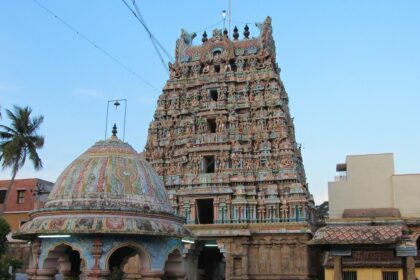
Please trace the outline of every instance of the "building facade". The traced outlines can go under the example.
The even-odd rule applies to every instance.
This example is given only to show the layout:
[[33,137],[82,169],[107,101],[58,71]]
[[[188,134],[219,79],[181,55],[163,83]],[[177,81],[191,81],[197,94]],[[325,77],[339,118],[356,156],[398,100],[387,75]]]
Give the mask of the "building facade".
[[403,217],[420,217],[420,206],[419,201],[420,187],[420,174],[395,174],[393,156],[392,152],[383,154],[361,155],[347,156],[345,163],[337,165],[338,176],[336,176],[335,181],[328,183],[329,204],[330,218],[341,218],[345,209],[387,208],[393,208],[398,209]]
[[236,27],[230,37],[226,30],[214,30],[211,38],[204,32],[201,45],[194,46],[192,42],[196,34],[183,31],[176,45],[176,62],[170,65],[170,76],[159,98],[153,121],[150,125],[148,139],[144,154],[163,180],[175,212],[186,217],[188,227],[194,234],[194,239],[187,243],[186,258],[198,258],[196,263],[187,270],[188,279],[308,279],[315,274],[313,259],[306,242],[311,239],[314,203],[307,186],[300,148],[296,142],[293,121],[289,111],[287,93],[279,76],[280,72],[276,62],[275,44],[272,35],[271,19],[267,18],[263,24],[256,24],[261,33],[255,38],[250,36],[249,27],[245,26],[242,40]]
[[328,185],[330,209],[330,218],[325,226],[316,232],[312,243],[322,248],[327,252],[324,260],[325,280],[355,280],[359,279],[386,280],[415,280],[420,278],[420,206],[418,202],[420,198],[420,174],[395,174],[394,169],[393,154],[382,154],[348,156],[345,163],[337,165],[338,176]]
[[5,201],[6,194],[10,181],[8,180],[0,180],[0,206],[3,210],[3,216],[10,226],[12,231],[18,230],[23,224],[29,220],[29,212],[35,209],[43,206],[52,188],[53,183],[48,181],[35,178],[28,179],[15,179],[9,193],[8,201]]

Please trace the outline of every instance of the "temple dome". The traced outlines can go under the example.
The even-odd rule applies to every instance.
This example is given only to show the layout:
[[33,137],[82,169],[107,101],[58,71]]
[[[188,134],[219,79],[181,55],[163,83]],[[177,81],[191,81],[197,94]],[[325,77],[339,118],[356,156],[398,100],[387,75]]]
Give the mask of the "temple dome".
[[31,220],[23,226],[16,236],[24,237],[28,235],[38,234],[67,233],[109,233],[159,235],[172,236],[182,236],[188,234],[183,225],[184,219],[174,214],[166,191],[160,178],[146,160],[141,157],[130,145],[120,140],[115,135],[107,140],[97,142],[68,166],[62,173],[55,184],[43,209],[39,209],[31,213]]
[[131,146],[112,136],[109,140],[97,142],[69,165],[59,177],[50,194],[46,208],[95,209],[107,210],[163,213],[172,213],[172,208],[167,194],[160,178],[146,160],[141,157]]

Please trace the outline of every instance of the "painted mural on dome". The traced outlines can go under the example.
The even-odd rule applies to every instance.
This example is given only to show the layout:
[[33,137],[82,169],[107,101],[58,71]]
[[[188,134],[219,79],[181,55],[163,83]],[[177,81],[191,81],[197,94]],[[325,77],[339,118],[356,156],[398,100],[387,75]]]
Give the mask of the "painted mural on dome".
[[41,231],[46,234],[57,234],[70,232],[75,233],[101,233],[124,234],[139,234],[152,235],[175,236],[181,236],[188,235],[188,232],[179,222],[148,217],[148,218],[132,216],[132,217],[112,215],[107,216],[89,215],[57,216],[37,217],[22,226],[21,231],[23,231],[27,234],[41,232]]
[[103,141],[98,142],[70,164],[58,179],[46,205],[47,208],[73,207],[75,209],[80,209],[84,207],[89,207],[95,209],[109,208],[123,210],[162,212],[172,213],[168,196],[161,181],[151,166],[143,159],[139,155],[131,146],[119,140]]

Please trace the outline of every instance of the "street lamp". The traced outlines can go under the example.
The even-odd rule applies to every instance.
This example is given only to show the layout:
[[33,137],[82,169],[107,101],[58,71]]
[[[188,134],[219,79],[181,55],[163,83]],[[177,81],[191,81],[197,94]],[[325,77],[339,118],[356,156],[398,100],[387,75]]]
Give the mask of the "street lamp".
[[225,22],[227,13],[226,10],[223,10],[221,14],[222,15],[223,23],[223,31],[225,28]]

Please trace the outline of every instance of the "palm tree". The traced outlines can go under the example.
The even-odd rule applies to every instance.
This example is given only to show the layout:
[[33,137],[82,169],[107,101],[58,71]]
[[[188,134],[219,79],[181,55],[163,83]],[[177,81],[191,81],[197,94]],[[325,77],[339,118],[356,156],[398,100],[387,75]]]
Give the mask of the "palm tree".
[[44,137],[37,134],[37,131],[44,120],[43,116],[38,116],[31,118],[32,109],[27,106],[23,108],[14,105],[14,112],[7,109],[5,110],[6,114],[11,121],[11,126],[0,125],[0,161],[2,169],[11,168],[12,170],[12,177],[9,183],[4,201],[7,201],[10,191],[17,173],[24,165],[27,157],[32,161],[35,170],[38,170],[42,168],[42,161],[37,152],[37,149],[43,148],[44,142]]

